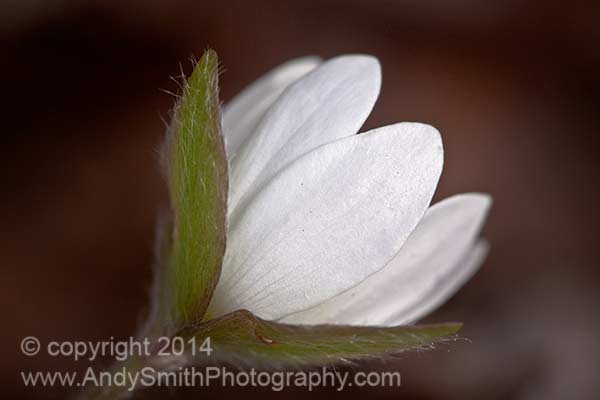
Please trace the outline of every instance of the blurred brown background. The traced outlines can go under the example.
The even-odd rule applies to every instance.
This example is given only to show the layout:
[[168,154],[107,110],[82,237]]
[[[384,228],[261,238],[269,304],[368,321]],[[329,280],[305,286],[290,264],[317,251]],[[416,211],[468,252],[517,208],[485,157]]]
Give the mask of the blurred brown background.
[[[447,158],[437,198],[465,191],[491,192],[496,201],[484,233],[493,247],[481,272],[453,299],[427,321],[463,320],[463,336],[470,339],[429,352],[401,356],[398,361],[356,368],[401,371],[404,385],[399,389],[361,389],[342,392],[290,390],[286,397],[350,398],[481,399],[580,399],[597,397],[600,367],[598,270],[598,135],[600,131],[600,10],[598,2],[474,1],[261,1],[257,2],[149,1],[112,2],[63,0],[5,0],[0,5],[2,152],[1,236],[3,277],[1,283],[3,352],[0,358],[3,398],[26,399],[63,398],[65,388],[24,388],[18,375],[21,370],[75,370],[86,366],[65,359],[21,356],[18,346],[23,336],[36,335],[42,340],[99,340],[132,335],[147,304],[155,218],[165,203],[165,190],[157,165],[157,150],[173,98],[158,89],[178,90],[169,77],[179,74],[179,62],[189,73],[189,58],[210,46],[218,51],[224,68],[221,80],[223,101],[270,68],[290,58],[310,54],[326,57],[349,52],[365,52],[378,56],[383,66],[383,90],[367,127],[405,120],[433,123],[443,134]],[[173,391],[148,390],[138,398],[217,398],[233,393],[227,390],[192,389]],[[234,394],[260,398],[282,397],[267,390],[243,389]]]

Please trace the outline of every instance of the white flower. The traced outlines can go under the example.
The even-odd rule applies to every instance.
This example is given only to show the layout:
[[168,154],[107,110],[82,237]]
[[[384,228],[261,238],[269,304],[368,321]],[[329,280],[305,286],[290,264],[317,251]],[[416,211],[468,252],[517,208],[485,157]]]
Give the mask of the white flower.
[[429,207],[442,169],[443,153],[440,135],[434,127],[418,123],[399,123],[356,135],[371,111],[380,90],[381,73],[378,61],[371,56],[340,56],[323,63],[314,58],[305,58],[286,63],[260,79],[235,98],[224,110],[223,129],[230,168],[230,186],[227,246],[220,279],[210,306],[211,316],[215,317],[239,309],[248,309],[262,318],[298,324],[400,325],[419,319],[449,298],[477,269],[486,253],[486,246],[476,239],[491,201],[485,194],[465,194],[454,196]]

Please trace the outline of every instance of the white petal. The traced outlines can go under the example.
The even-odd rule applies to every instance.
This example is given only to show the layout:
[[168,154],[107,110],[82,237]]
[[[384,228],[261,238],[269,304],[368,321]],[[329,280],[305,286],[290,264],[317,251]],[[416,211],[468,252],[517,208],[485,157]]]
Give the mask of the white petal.
[[425,292],[423,298],[415,303],[413,307],[397,315],[393,316],[386,321],[384,325],[393,326],[407,324],[418,320],[430,313],[450,299],[477,271],[485,259],[489,251],[489,244],[484,240],[480,240],[471,248],[467,252],[455,266],[451,271],[447,271],[446,275],[438,280],[435,285],[430,288],[429,292]]
[[335,324],[368,325],[397,325],[418,319],[439,305],[458,289],[479,265],[472,262],[461,262],[467,254],[472,258],[471,250],[487,214],[491,201],[489,196],[481,194],[464,194],[451,197],[431,207],[396,256],[382,269],[349,290],[311,309],[284,318],[283,322],[310,324],[330,323]]
[[342,139],[319,148],[293,163],[274,178],[249,204],[230,229],[222,273],[211,306],[211,311],[215,316],[244,307],[266,319],[275,319],[316,305],[355,285],[384,266],[399,250],[427,209],[441,173],[443,154],[439,133],[431,126],[413,123],[402,123]]
[[226,153],[229,159],[233,158],[246,138],[254,131],[264,114],[283,91],[288,86],[313,69],[320,63],[320,59],[316,57],[304,57],[284,63],[272,70],[246,88],[226,104],[223,113],[223,125]]
[[256,191],[285,166],[302,155],[326,143],[357,133],[369,114],[379,93],[381,78],[379,62],[371,56],[358,55],[337,57],[322,64],[287,88],[267,112],[255,131],[242,146],[237,156],[232,160],[229,205],[231,212],[236,208],[242,196],[249,196]]

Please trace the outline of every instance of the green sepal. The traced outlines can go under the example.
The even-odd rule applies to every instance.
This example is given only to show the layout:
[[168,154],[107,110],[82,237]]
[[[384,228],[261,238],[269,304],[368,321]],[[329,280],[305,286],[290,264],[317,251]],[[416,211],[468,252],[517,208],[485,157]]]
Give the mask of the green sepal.
[[374,358],[381,359],[409,350],[421,350],[429,348],[436,343],[451,340],[461,327],[462,323],[451,323],[389,327],[366,327],[331,325],[292,325],[264,320],[245,310],[240,310],[189,328],[178,334],[186,339],[196,337],[195,344],[202,343],[208,336],[213,350],[213,359],[207,358],[202,354],[194,354],[192,349],[187,353],[188,363],[198,362],[202,363],[220,361],[238,365],[285,366],[296,367],[326,365]]
[[197,63],[192,74],[183,87],[183,93],[176,106],[167,136],[164,154],[172,212],[172,232],[170,243],[161,246],[167,249],[159,286],[156,325],[167,327],[166,332],[198,323],[203,318],[220,275],[221,264],[225,250],[228,178],[227,163],[221,126],[220,105],[218,95],[218,60],[215,52],[208,49]]

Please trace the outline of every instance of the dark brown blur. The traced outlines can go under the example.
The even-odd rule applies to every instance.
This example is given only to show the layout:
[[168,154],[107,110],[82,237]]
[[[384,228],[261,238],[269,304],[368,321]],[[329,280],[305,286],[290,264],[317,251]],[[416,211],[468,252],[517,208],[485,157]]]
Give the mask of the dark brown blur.
[[[317,398],[498,399],[582,399],[595,397],[600,390],[599,287],[598,151],[600,127],[600,8],[576,2],[486,1],[262,1],[258,2],[148,1],[115,2],[11,0],[0,5],[2,151],[1,242],[2,354],[0,359],[3,399],[64,398],[66,388],[24,388],[18,373],[23,370],[78,370],[87,365],[56,357],[27,358],[18,351],[21,338],[32,334],[42,341],[123,339],[134,333],[148,302],[155,218],[166,205],[165,188],[157,164],[157,151],[174,98],[159,89],[178,91],[170,77],[191,71],[188,60],[210,46],[218,52],[225,71],[221,75],[222,98],[225,102],[255,78],[286,59],[311,54],[329,57],[342,53],[369,53],[379,57],[383,68],[383,89],[367,128],[400,121],[430,122],[442,132],[445,148],[445,169],[435,199],[470,190],[492,193],[495,202],[484,233],[491,243],[491,254],[479,273],[457,296],[425,321],[463,320],[462,336],[469,339],[428,352],[404,355],[387,364],[360,364],[356,369],[401,371],[401,389],[350,389],[340,393],[323,389],[311,393],[298,389],[283,392],[290,398]],[[267,389],[147,390],[135,398],[219,398],[230,394],[265,399],[282,397]]]

